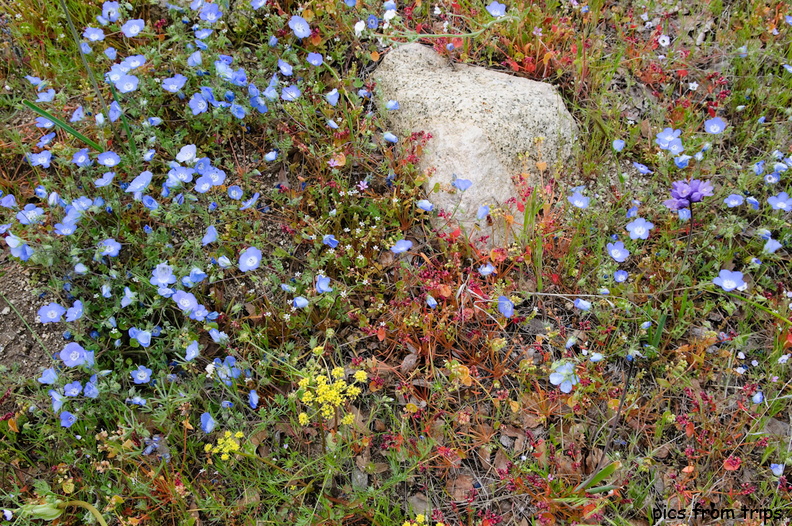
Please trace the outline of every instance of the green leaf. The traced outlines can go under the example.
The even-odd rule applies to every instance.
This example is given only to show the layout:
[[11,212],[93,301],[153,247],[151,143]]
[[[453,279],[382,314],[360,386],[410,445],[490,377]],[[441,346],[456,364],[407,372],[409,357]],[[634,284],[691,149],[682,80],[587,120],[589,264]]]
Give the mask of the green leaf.
[[584,491],[592,492],[588,488],[594,487],[605,479],[618,469],[622,464],[618,461],[614,461],[603,468],[593,477],[590,480],[584,487],[582,482],[576,489],[575,487],[575,491]]
[[94,149],[99,152],[103,152],[105,149],[95,142],[83,135],[64,121],[54,116],[30,101],[24,100],[22,104],[45,118],[53,122],[59,128],[75,137]]

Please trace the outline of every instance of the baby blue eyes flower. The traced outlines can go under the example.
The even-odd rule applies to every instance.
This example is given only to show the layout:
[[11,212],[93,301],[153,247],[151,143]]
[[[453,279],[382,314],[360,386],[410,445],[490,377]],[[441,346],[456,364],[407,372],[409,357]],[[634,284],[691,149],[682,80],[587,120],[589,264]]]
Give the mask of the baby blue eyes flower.
[[438,304],[434,297],[430,295],[427,295],[426,300],[427,305],[432,309],[436,308]]
[[132,371],[130,374],[135,384],[145,384],[149,382],[151,378],[152,370],[140,364],[137,369]]
[[269,152],[264,156],[265,161],[270,162],[276,160],[278,156],[278,151],[274,150]]
[[112,257],[118,256],[121,247],[120,243],[119,243],[112,238],[109,238],[99,243],[99,247],[102,255]]
[[769,238],[763,248],[763,252],[772,254],[774,253],[783,246],[779,241]]
[[682,155],[674,158],[674,162],[677,168],[680,169],[688,168],[689,162],[692,157],[688,155]]
[[498,299],[498,310],[503,316],[507,318],[511,318],[514,314],[514,304],[510,301],[508,297],[504,296],[500,296]]
[[390,132],[385,132],[383,135],[383,139],[388,142],[391,143],[397,143],[399,138],[392,133]]
[[260,192],[256,192],[249,200],[243,202],[239,209],[241,210],[245,210],[255,205],[260,196]]
[[50,143],[55,136],[56,136],[55,132],[43,135],[37,144],[37,148],[42,148]]
[[656,136],[655,143],[662,149],[669,149],[672,142],[678,139],[682,132],[681,130],[675,130],[672,128],[666,128],[659,132]]
[[706,132],[710,134],[719,134],[723,132],[728,124],[724,120],[718,117],[715,117],[704,122],[704,127]]
[[188,79],[184,75],[178,74],[173,77],[164,79],[162,82],[162,86],[164,90],[172,93],[176,93],[182,89],[186,83]]
[[591,353],[590,360],[592,363],[596,363],[603,360],[604,358],[603,354],[599,353],[600,352]]
[[35,120],[37,128],[38,127],[47,129],[54,126],[54,122],[50,121],[50,120],[43,117],[39,117]]
[[572,195],[567,198],[570,203],[574,206],[578,208],[584,209],[588,208],[590,202],[590,198],[583,196],[579,191],[575,191]]
[[124,287],[124,295],[121,301],[121,306],[122,308],[126,307],[132,303],[136,295],[129,287]]
[[774,210],[779,210],[788,211],[792,210],[792,198],[785,192],[781,192],[774,196],[769,197],[767,201],[771,206]]
[[77,417],[68,411],[64,411],[59,414],[60,422],[61,426],[65,428],[70,428],[77,421]]
[[408,240],[404,239],[397,241],[391,249],[394,254],[400,254],[406,252],[412,248],[413,244],[412,242]]
[[188,106],[191,110],[193,115],[197,115],[208,111],[208,104],[205,98],[199,93],[195,93],[188,102]]
[[54,368],[48,368],[43,371],[41,376],[37,379],[41,384],[51,385],[57,380],[58,376]]
[[755,404],[759,404],[763,402],[764,401],[764,397],[763,392],[759,391],[753,395],[752,398],[752,402]]
[[27,158],[31,166],[41,166],[44,168],[49,168],[52,156],[51,152],[47,150],[39,153],[33,154],[28,154]]
[[310,65],[317,67],[322,65],[324,61],[323,56],[318,53],[308,53],[306,60]]
[[216,241],[218,233],[214,226],[210,225],[207,229],[206,233],[202,239],[202,246],[206,246],[206,245]]
[[134,19],[128,21],[122,25],[121,30],[127,38],[131,38],[135,37],[142,32],[145,26],[145,21],[141,19]]
[[266,5],[268,0],[251,0],[250,3],[253,10],[257,10],[265,6]]
[[125,191],[125,192],[129,193],[133,193],[142,192],[146,190],[152,180],[153,174],[151,171],[144,171],[136,177],[129,185]]
[[609,254],[615,261],[620,263],[625,261],[630,254],[630,253],[624,246],[623,242],[620,241],[615,243],[607,243],[607,250]]
[[82,106],[81,105],[76,108],[71,117],[69,121],[70,122],[78,122],[84,119],[84,110]]
[[104,152],[100,154],[97,159],[98,163],[106,167],[111,168],[119,164],[120,162],[120,157],[114,152],[110,151],[108,152]]
[[249,405],[252,409],[256,409],[258,407],[259,401],[259,397],[256,391],[257,390],[251,390],[249,393],[248,397],[248,401]]
[[334,129],[338,129],[339,127],[339,126],[334,120],[330,119],[327,121],[327,125],[331,128]]
[[243,272],[254,270],[260,267],[262,255],[261,251],[255,247],[250,247],[241,253],[239,259],[239,269]]
[[339,243],[339,241],[332,234],[328,234],[328,235],[323,236],[322,243],[332,248],[336,248]]
[[222,17],[222,13],[217,4],[212,3],[208,4],[205,4],[201,10],[200,15],[200,19],[205,21],[210,24],[213,24],[217,21]]
[[197,341],[193,340],[186,348],[185,357],[185,361],[189,362],[196,358],[199,354],[199,345]]
[[290,18],[288,25],[292,30],[295,36],[299,39],[308,38],[311,34],[311,29],[307,21],[303,18],[295,15]]
[[84,311],[82,301],[76,300],[71,308],[66,311],[66,322],[73,322],[79,320],[83,315]]
[[730,208],[736,207],[741,205],[745,202],[743,196],[736,194],[732,194],[724,199],[724,203]]
[[778,477],[782,476],[784,471],[785,465],[783,464],[779,464],[771,463],[770,468],[774,476]]
[[497,18],[505,16],[506,10],[506,5],[493,0],[490,4],[486,6],[486,9],[489,14],[494,17]]
[[648,167],[640,163],[634,162],[633,161],[633,165],[642,175],[646,175],[654,173]]
[[477,216],[476,216],[478,220],[482,220],[486,218],[490,213],[490,210],[488,206],[484,205],[480,206],[477,212]]
[[371,15],[367,18],[366,25],[369,29],[373,30],[377,28],[379,24],[379,20],[375,15]]
[[305,298],[301,296],[299,296],[293,299],[293,307],[301,309],[307,307],[309,303],[309,301]]
[[479,272],[481,276],[486,277],[497,273],[495,268],[490,262],[479,267],[478,272]]
[[187,65],[191,67],[196,67],[202,65],[202,55],[200,51],[196,51],[190,55],[187,60]]
[[234,200],[240,200],[243,195],[243,191],[240,186],[234,185],[229,187],[228,188],[227,192],[229,197],[230,198]]
[[337,89],[334,89],[326,95],[325,98],[330,105],[332,106],[336,106],[339,100],[340,95]]
[[38,316],[42,324],[43,323],[51,323],[60,322],[62,317],[66,312],[65,308],[58,304],[53,302],[40,308],[38,311]]
[[213,418],[209,413],[205,412],[200,416],[201,424],[201,428],[205,434],[211,433],[214,428],[215,428],[216,424],[215,420]]
[[37,97],[36,102],[50,102],[54,99],[55,95],[56,94],[54,89],[50,89],[45,92],[40,92],[38,95],[38,99]]
[[624,140],[618,139],[617,139],[613,141],[612,145],[613,149],[617,152],[621,152],[624,148],[626,144]]
[[648,239],[651,230],[654,226],[653,223],[649,222],[642,218],[638,218],[627,224],[625,228],[629,233],[630,238],[635,240],[638,239]]
[[150,278],[150,283],[159,288],[175,283],[177,279],[173,274],[173,270],[167,263],[163,262],[163,263],[158,264],[152,272],[152,278]]
[[399,110],[400,108],[399,102],[395,100],[388,100],[385,106],[388,110],[392,111]]
[[[151,331],[143,331],[135,327],[131,327],[128,331],[130,338],[136,340],[142,347],[146,348],[150,346],[152,335]],[[151,372],[149,369],[149,374]]]
[[591,302],[578,298],[573,301],[575,307],[581,310],[586,311],[590,310],[591,306]]
[[105,37],[104,33],[101,29],[89,27],[83,32],[83,37],[92,42],[102,41]]
[[297,100],[300,96],[301,92],[296,85],[291,85],[284,88],[281,93],[281,99],[285,101],[293,101]]
[[112,47],[107,47],[109,48],[105,49],[104,54],[111,60],[115,60],[117,56],[117,51],[116,49]]
[[717,285],[727,292],[737,289],[746,285],[741,272],[723,269],[719,272],[719,276],[713,279],[713,283]]
[[579,380],[575,373],[573,364],[569,363],[565,363],[555,368],[555,369],[549,378],[551,384],[559,387],[562,392],[566,394],[571,393],[573,386],[577,384]]
[[792,73],[792,65],[786,64],[784,64],[782,65],[787,72]]
[[67,367],[73,367],[83,365],[88,359],[86,351],[82,346],[75,342],[71,342],[65,346],[59,354],[60,359],[62,360]]
[[317,278],[317,282],[315,288],[318,294],[324,293],[331,292],[334,290],[330,285],[331,278],[320,275]]
[[279,59],[277,63],[277,65],[281,73],[285,76],[291,76],[293,73],[293,69],[291,65],[281,59]]
[[465,179],[459,178],[455,178],[453,182],[452,181],[452,186],[461,191],[464,191],[468,189],[473,185],[472,181]]
[[419,200],[416,204],[416,206],[422,210],[429,212],[433,210],[434,206],[430,201],[423,199],[425,200]]

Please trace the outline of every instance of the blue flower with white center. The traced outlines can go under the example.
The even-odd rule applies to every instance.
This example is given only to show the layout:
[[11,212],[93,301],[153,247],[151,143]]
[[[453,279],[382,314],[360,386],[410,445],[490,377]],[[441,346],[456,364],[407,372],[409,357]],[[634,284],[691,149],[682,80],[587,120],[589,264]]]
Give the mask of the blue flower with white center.
[[743,204],[745,200],[742,195],[736,194],[731,194],[726,198],[725,197],[724,202],[729,208],[733,208]]
[[571,392],[574,386],[578,383],[579,379],[575,373],[575,369],[573,364],[566,362],[555,367],[554,372],[550,374],[549,380],[552,385],[558,386],[563,393],[567,394]]
[[77,422],[77,417],[69,411],[64,411],[59,414],[60,422],[61,426],[65,428],[70,428],[73,424]]
[[82,106],[78,106],[73,113],[69,120],[69,122],[78,122],[84,119],[84,110]]
[[188,106],[191,110],[193,115],[197,115],[208,111],[208,102],[201,93],[195,93],[188,102]]
[[188,313],[192,311],[197,308],[199,304],[196,297],[191,293],[189,293],[179,290],[172,295],[171,298],[184,313]]
[[[678,139],[682,132],[681,130],[675,130],[672,128],[666,128],[659,132],[656,136],[655,142],[661,149],[665,150],[670,148],[670,146],[674,140]],[[680,144],[681,146],[681,139]]]
[[277,65],[281,73],[285,76],[290,76],[293,74],[293,70],[292,66],[283,60],[282,59],[278,59]]
[[306,307],[309,305],[309,301],[305,298],[301,296],[299,296],[294,298],[292,303],[293,307],[301,309]]
[[229,197],[230,198],[234,200],[238,200],[242,198],[243,194],[243,191],[240,186],[234,185],[229,187],[228,188],[227,192]]
[[200,416],[201,424],[201,428],[205,434],[211,433],[216,426],[216,422],[211,415],[207,411]]
[[257,390],[251,390],[249,393],[248,397],[248,401],[249,405],[252,409],[256,409],[258,407],[259,401],[259,397],[256,391]]
[[250,0],[250,3],[253,10],[257,10],[265,6],[266,5],[268,0]]
[[51,132],[51,133],[43,135],[37,144],[37,148],[42,148],[50,143],[55,136],[56,136],[55,132]]
[[315,67],[321,66],[323,64],[324,60],[322,55],[318,53],[308,53],[306,60],[309,64]]
[[136,177],[133,180],[125,190],[126,193],[133,193],[144,192],[148,187],[151,181],[153,176],[152,172],[147,170],[142,172]]
[[166,91],[173,93],[179,92],[184,86],[188,80],[186,76],[178,74],[173,77],[167,78],[162,81],[162,88]]
[[83,389],[82,385],[79,381],[75,381],[64,385],[64,395],[68,397],[74,397],[79,396]]
[[65,346],[59,354],[60,359],[62,360],[67,367],[73,367],[85,364],[88,360],[88,356],[84,348],[79,344],[75,342],[71,342]]
[[[136,340],[142,347],[146,348],[150,346],[152,335],[150,331],[144,331],[139,329],[135,327],[131,327],[128,331],[130,338]],[[149,374],[151,372],[149,369]]]
[[299,39],[308,38],[311,34],[311,29],[307,21],[303,18],[295,15],[290,18],[288,25],[292,30],[295,36]]
[[173,273],[173,269],[165,262],[158,264],[152,272],[152,276],[150,279],[150,283],[156,287],[160,288],[175,283],[177,279]]
[[131,304],[134,300],[136,295],[130,288],[125,286],[124,289],[124,295],[121,300],[121,306],[122,308],[126,307]]
[[99,243],[99,247],[101,255],[110,257],[114,257],[118,256],[121,246],[117,241],[112,238],[109,238]]
[[396,242],[390,250],[395,254],[400,254],[406,252],[411,249],[413,245],[412,241],[403,239]]
[[141,19],[134,19],[128,21],[122,25],[121,30],[127,38],[132,38],[138,36],[142,32],[145,27],[145,21]]
[[[229,339],[228,335],[224,332],[218,330],[218,329],[213,328],[209,330],[209,334],[213,341],[216,343],[223,345],[227,343]],[[227,385],[231,385],[229,381]]]
[[43,117],[38,117],[35,121],[37,127],[48,129],[54,126],[54,122],[50,120]]
[[744,286],[746,285],[743,274],[738,271],[731,271],[723,269],[719,272],[719,276],[713,279],[713,283],[721,287],[724,291],[729,292]]
[[499,18],[505,16],[506,12],[506,5],[493,0],[490,4],[485,7],[487,11],[492,17]]
[[570,203],[577,208],[584,209],[588,208],[590,202],[590,198],[583,196],[579,191],[575,191],[572,195],[567,198]]
[[482,220],[489,216],[490,212],[490,208],[485,205],[483,205],[479,207],[479,208],[476,216],[478,220]]
[[653,171],[651,170],[646,166],[640,163],[634,162],[633,161],[633,166],[643,175],[653,174]]
[[300,97],[302,92],[300,90],[296,85],[290,85],[283,88],[281,94],[281,99],[285,101],[295,101]]
[[578,298],[573,301],[575,307],[581,310],[586,311],[590,310],[591,306],[591,302],[581,299],[582,298]]
[[503,316],[507,318],[511,318],[514,314],[514,305],[507,296],[500,296],[498,299],[498,310]]
[[626,144],[624,140],[619,139],[615,139],[612,144],[612,148],[617,152],[621,152],[624,148]]
[[334,89],[327,94],[325,96],[326,101],[332,106],[336,106],[339,100],[340,96],[340,95],[337,89]]
[[249,200],[243,202],[239,209],[240,210],[245,210],[255,205],[260,196],[260,192],[256,192]]
[[684,149],[681,139],[678,138],[671,141],[668,146],[667,150],[673,155],[678,155],[682,153]]
[[185,361],[189,362],[196,358],[199,354],[199,345],[197,341],[193,340],[187,347],[185,353]]
[[57,380],[58,376],[54,368],[48,368],[43,371],[41,376],[37,379],[40,383],[48,385],[52,385]]
[[689,162],[692,157],[688,155],[682,155],[674,158],[674,162],[676,167],[679,169],[683,169],[688,167],[689,163]]
[[73,322],[81,319],[84,313],[83,304],[80,300],[75,300],[73,306],[66,311],[66,322]]
[[261,262],[262,254],[258,248],[251,246],[241,253],[239,257],[239,269],[243,272],[247,272],[259,268]]
[[103,166],[111,168],[119,164],[121,159],[115,152],[110,151],[99,154],[97,162]]
[[191,67],[199,67],[202,63],[202,53],[199,51],[195,51],[188,57],[187,61],[187,65]]
[[486,277],[497,273],[495,268],[491,263],[487,263],[479,267],[478,271],[480,275]]
[[607,243],[607,250],[609,254],[615,261],[620,263],[625,261],[629,257],[630,253],[625,247],[623,242],[620,241],[615,243]]
[[774,196],[769,197],[767,201],[771,206],[774,210],[782,210],[786,212],[792,210],[792,198],[785,192],[781,192]]
[[773,475],[777,477],[781,477],[784,472],[785,466],[786,465],[782,464],[771,463],[770,468]]
[[315,288],[317,293],[321,293],[332,292],[333,288],[330,285],[330,278],[322,275],[317,276],[317,282]]
[[766,184],[771,185],[778,183],[780,180],[780,176],[778,172],[772,172],[764,176],[764,180]]
[[723,132],[728,124],[724,120],[718,117],[715,117],[704,122],[704,127],[706,132],[710,134],[719,134]]
[[640,239],[648,239],[651,230],[654,226],[653,223],[649,222],[642,218],[638,218],[627,224],[625,228],[629,233],[630,238],[635,240]]
[[54,89],[49,89],[48,91],[42,92],[39,93],[36,102],[51,102],[54,98],[56,93]]

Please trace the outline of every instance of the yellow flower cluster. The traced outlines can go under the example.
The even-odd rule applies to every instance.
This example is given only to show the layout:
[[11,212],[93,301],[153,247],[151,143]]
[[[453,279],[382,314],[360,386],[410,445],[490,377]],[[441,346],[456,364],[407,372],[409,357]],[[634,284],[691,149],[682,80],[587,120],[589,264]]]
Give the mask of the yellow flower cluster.
[[[418,514],[414,520],[408,520],[403,523],[402,526],[429,526],[427,522],[424,514]],[[434,526],[445,526],[445,523],[441,522],[437,522]]]
[[[330,378],[326,375],[317,375],[313,378],[307,377],[300,380],[298,384],[301,391],[300,400],[304,403],[316,409],[323,418],[328,419],[334,417],[337,411],[346,402],[354,400],[362,391],[360,387],[349,383],[343,379],[345,372],[343,367],[334,367],[330,373]],[[355,382],[363,382],[368,378],[365,371],[359,370],[353,376]],[[300,413],[298,420],[301,425],[307,425],[310,417],[305,413]],[[354,415],[348,414],[342,418],[341,423],[348,425],[354,421]]]
[[231,431],[225,431],[224,435],[218,439],[216,447],[209,443],[205,444],[204,451],[208,453],[220,454],[220,458],[223,460],[228,460],[231,453],[237,453],[240,449],[240,443],[238,439],[244,438],[244,434],[241,432],[232,433]]

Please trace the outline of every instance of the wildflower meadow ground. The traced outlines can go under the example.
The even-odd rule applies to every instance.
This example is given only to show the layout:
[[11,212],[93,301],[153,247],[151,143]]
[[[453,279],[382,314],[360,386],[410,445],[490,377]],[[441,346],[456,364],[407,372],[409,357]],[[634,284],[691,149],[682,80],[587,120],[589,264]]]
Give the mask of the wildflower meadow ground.
[[[366,0],[182,0],[147,2],[14,0],[1,11],[0,276],[24,267],[31,291],[10,290],[0,278],[0,304],[34,343],[44,366],[34,370],[0,359],[0,524],[202,525],[318,524],[404,526],[603,524],[713,524],[729,518],[753,525],[792,520],[791,464],[792,245],[792,11],[784,1],[528,0],[505,2]],[[477,210],[480,223],[521,213],[524,226],[506,246],[489,246],[433,202],[439,192],[466,192],[475,183],[460,173],[447,188],[425,188],[419,161],[433,139],[423,132],[402,136],[389,127],[388,114],[406,110],[398,100],[384,100],[369,75],[392,46],[417,40],[456,62],[473,64],[556,85],[580,130],[573,159],[564,165],[537,164],[541,181],[525,189],[525,174],[510,174],[524,190],[514,203],[486,203]],[[20,312],[31,303],[35,321]]]

